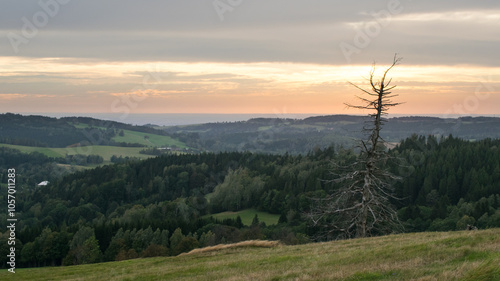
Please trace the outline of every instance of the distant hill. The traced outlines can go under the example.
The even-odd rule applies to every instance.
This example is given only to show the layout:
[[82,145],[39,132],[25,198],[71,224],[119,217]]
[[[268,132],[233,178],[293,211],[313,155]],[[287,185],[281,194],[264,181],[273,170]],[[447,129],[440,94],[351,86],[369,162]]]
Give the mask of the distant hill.
[[[254,118],[246,121],[214,123],[167,127],[139,126],[85,117],[75,117],[53,118],[41,116],[27,116],[8,113],[0,115],[0,144],[18,145],[36,147],[62,148],[93,145],[106,146],[170,148],[180,150],[217,152],[222,151],[248,151],[252,152],[306,154],[318,148],[325,148],[332,145],[350,147],[356,144],[355,140],[364,137],[363,130],[369,123],[370,119],[366,116],[338,115],[319,116],[302,119],[278,118]],[[414,134],[421,135],[447,136],[451,135],[467,140],[479,140],[487,138],[500,138],[500,118],[492,117],[472,117],[450,118],[422,117],[415,116],[391,118],[387,120],[382,131],[382,136],[386,141],[396,143]],[[158,155],[162,151],[152,150],[147,154]]]
[[430,135],[447,136],[451,134],[456,137],[468,140],[476,140],[488,138],[500,138],[500,132],[498,129],[500,125],[500,118],[492,117],[462,117],[454,119],[450,118],[418,117],[400,117],[389,119],[384,129],[386,137],[390,137],[393,140],[400,140],[409,136],[412,134],[425,135]]
[[[92,145],[101,145],[131,147],[136,147],[155,146],[154,143],[147,142],[143,140],[138,141],[131,138],[124,138],[125,131],[134,132],[133,134],[142,133],[142,139],[147,134],[159,136],[168,136],[167,132],[144,126],[136,126],[112,121],[108,121],[85,117],[74,117],[54,118],[34,115],[26,116],[17,114],[7,113],[5,114],[0,114],[0,143],[15,145],[58,148]],[[176,143],[181,146],[184,144]]]
[[[351,147],[354,143],[353,139],[363,138],[363,128],[369,124],[369,118],[365,116],[337,115],[313,117],[301,119],[257,118],[239,122],[210,123],[197,125],[166,127],[165,131],[181,139],[190,146],[209,151],[245,151],[275,153],[306,153],[317,148],[323,148],[333,144]],[[471,117],[451,118],[417,117],[401,117],[388,119],[382,131],[382,135],[385,140],[391,142],[398,142],[414,134],[423,135],[447,136],[451,135],[468,140],[478,140],[488,138],[500,138],[500,118],[490,117]]]
[[26,116],[8,113],[0,115],[0,143],[19,145],[45,147],[63,147],[78,143],[86,139],[84,130],[78,128],[64,120],[41,116]]

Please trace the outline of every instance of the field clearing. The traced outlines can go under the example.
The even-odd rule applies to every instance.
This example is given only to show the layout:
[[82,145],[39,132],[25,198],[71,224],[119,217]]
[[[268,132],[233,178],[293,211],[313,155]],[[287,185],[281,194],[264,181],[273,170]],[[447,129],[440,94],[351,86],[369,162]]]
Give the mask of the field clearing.
[[[127,130],[123,130],[124,132],[124,136],[116,136],[111,139],[117,142],[136,143],[148,146],[161,147],[168,147],[175,146],[179,148],[188,148],[184,143],[167,136],[145,133]],[[149,138],[145,138],[146,135]]]
[[86,155],[98,155],[102,156],[105,161],[110,161],[110,159],[113,155],[127,157],[125,156],[132,157],[136,157],[142,159],[146,159],[152,157],[152,156],[138,153],[145,148],[139,147],[128,147],[106,146],[85,146],[87,147],[65,148],[57,148],[69,155],[79,154]]
[[149,155],[141,154],[139,152],[145,148],[141,147],[127,147],[105,146],[89,146],[69,148],[57,148],[35,147],[12,145],[4,144],[0,144],[2,146],[17,149],[24,153],[39,152],[46,155],[50,157],[65,157],[65,155],[73,155],[78,154],[87,155],[99,155],[103,157],[104,161],[109,162],[113,155],[127,157],[136,157],[142,159],[146,159],[154,156]]
[[280,215],[272,214],[265,212],[258,211],[254,209],[247,209],[242,211],[234,212],[224,212],[216,214],[208,215],[206,216],[208,217],[212,216],[213,217],[220,220],[227,219],[236,219],[238,215],[239,215],[244,225],[249,226],[252,222],[255,215],[257,214],[260,222],[264,222],[268,225],[273,225],[277,224],[279,219]]
[[37,147],[26,146],[3,144],[0,143],[0,147],[6,147],[19,150],[24,153],[38,152],[43,154],[49,157],[56,157],[54,158],[60,157],[64,157],[65,153],[60,150],[62,149],[58,148]]
[[358,239],[293,246],[281,246],[270,248],[230,248],[217,251],[208,251],[173,257],[160,257],[76,266],[23,269],[16,269],[16,274],[10,273],[5,269],[0,272],[0,280],[228,280],[453,280],[500,280],[500,229],[454,232],[434,232],[393,235],[363,239]]
[[299,124],[297,125],[291,125],[292,128],[295,128],[303,130],[309,129],[313,129],[318,131],[325,130],[327,127],[319,125],[300,124]]
[[[91,128],[91,126],[87,124],[83,123],[78,123],[68,122],[68,123],[76,128],[80,129]],[[95,125],[94,128],[96,128]],[[99,128],[101,127],[96,127]]]

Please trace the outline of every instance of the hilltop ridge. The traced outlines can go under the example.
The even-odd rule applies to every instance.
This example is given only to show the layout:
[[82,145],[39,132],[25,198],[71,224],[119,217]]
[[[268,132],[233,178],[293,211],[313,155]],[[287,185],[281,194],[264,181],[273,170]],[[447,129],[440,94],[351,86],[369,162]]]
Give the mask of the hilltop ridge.
[[[310,117],[303,119],[279,118],[255,118],[245,121],[212,123],[166,127],[161,128],[167,132],[186,142],[189,146],[208,151],[245,151],[275,153],[299,153],[304,154],[317,148],[324,148],[333,144],[351,148],[356,143],[352,141],[363,137],[363,129],[370,120],[368,116],[344,115],[327,115]],[[396,143],[415,134],[420,135],[433,135],[439,137],[446,137],[450,135],[468,140],[478,140],[488,138],[500,138],[500,132],[496,129],[500,127],[500,118],[494,117],[472,117],[446,118],[413,116],[411,117],[396,117],[388,118],[381,133],[384,140]]]

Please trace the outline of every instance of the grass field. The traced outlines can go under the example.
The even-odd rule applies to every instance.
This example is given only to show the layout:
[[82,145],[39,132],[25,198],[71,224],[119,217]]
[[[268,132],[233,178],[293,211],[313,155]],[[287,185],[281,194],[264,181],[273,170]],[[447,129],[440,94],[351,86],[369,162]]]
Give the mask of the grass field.
[[4,144],[0,144],[2,146],[20,150],[22,152],[26,153],[30,153],[36,151],[44,154],[50,157],[65,157],[66,153],[68,155],[82,154],[83,155],[99,155],[103,157],[104,161],[109,162],[112,155],[127,157],[136,157],[142,159],[150,158],[152,156],[138,153],[145,148],[137,147],[127,147],[105,146],[89,146],[73,148],[55,148],[35,147],[12,145]]
[[264,222],[268,225],[272,225],[277,224],[279,219],[280,215],[272,214],[265,212],[258,211],[254,209],[249,209],[236,212],[224,212],[216,214],[208,215],[221,220],[229,218],[234,219],[239,215],[242,220],[243,224],[248,226],[251,225],[253,219],[256,213],[257,214],[260,222]]
[[[175,146],[179,148],[186,148],[186,145],[184,143],[167,136],[158,135],[145,133],[127,130],[123,130],[124,132],[124,136],[116,136],[112,139],[117,142],[136,143],[144,145],[158,147],[170,146]],[[146,140],[145,136],[149,137]]]
[[89,155],[93,154],[102,156],[105,161],[109,161],[112,155],[127,157],[125,156],[132,157],[136,157],[142,159],[146,159],[152,157],[152,156],[138,153],[145,148],[137,147],[127,147],[105,146],[85,146],[87,147],[67,148],[60,148],[61,151],[70,155],[77,154]]
[[56,148],[37,147],[23,146],[18,145],[2,144],[0,142],[0,147],[6,147],[19,150],[24,153],[39,152],[46,155],[50,157],[64,157],[64,154],[60,154],[62,153]]
[[190,280],[379,280],[462,280],[466,281],[479,280],[500,280],[500,228],[490,230],[459,232],[405,234],[363,239],[355,239],[342,241],[291,246],[280,246],[272,248],[233,248],[203,252],[175,257],[163,257],[67,267],[23,269],[16,269],[16,274],[8,273],[6,269],[0,271],[0,280]]
[[[24,153],[39,152],[50,157],[65,157],[65,155],[70,155],[79,154],[88,155],[92,154],[102,156],[105,162],[109,162],[112,155],[127,157],[134,157],[142,159],[153,157],[153,156],[138,153],[145,148],[143,147],[129,147],[107,146],[89,146],[74,148],[58,148],[36,147],[14,145],[4,144],[0,144],[0,146],[17,149]],[[188,147],[182,142],[174,139],[168,136],[157,135],[127,130],[124,130],[124,137],[117,136],[112,139],[117,142],[135,143],[153,147],[170,147],[174,146],[182,149]],[[79,124],[75,127],[84,128],[89,126],[85,124]]]

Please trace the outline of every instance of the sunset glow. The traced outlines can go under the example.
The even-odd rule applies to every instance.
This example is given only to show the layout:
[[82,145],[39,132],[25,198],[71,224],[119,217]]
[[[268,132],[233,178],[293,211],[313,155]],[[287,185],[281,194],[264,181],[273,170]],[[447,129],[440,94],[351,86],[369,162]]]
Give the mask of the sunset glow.
[[348,83],[364,86],[374,63],[379,75],[397,52],[404,59],[390,74],[402,104],[393,110],[395,114],[449,114],[462,115],[497,114],[500,103],[500,69],[497,52],[499,45],[500,9],[496,2],[444,6],[433,8],[427,5],[403,1],[369,2],[360,10],[357,6],[331,2],[305,6],[297,1],[290,1],[289,12],[276,17],[282,7],[274,3],[247,1],[224,15],[218,14],[209,3],[194,7],[185,3],[145,5],[132,2],[116,8],[119,12],[97,14],[90,23],[86,16],[100,4],[92,0],[80,5],[73,3],[61,5],[42,25],[33,16],[42,9],[36,1],[27,1],[23,8],[3,11],[1,31],[6,39],[0,45],[0,111],[21,113],[68,112],[75,113],[120,112],[137,113],[270,113],[357,114],[361,112],[346,109],[344,104],[356,102],[355,95],[361,93]]
[[[0,93],[2,111],[7,111],[11,108],[18,108],[26,112],[57,112],[71,104],[76,107],[76,112],[105,112],[120,111],[116,105],[117,101],[124,106],[130,105],[130,110],[139,113],[272,113],[277,111],[291,113],[357,113],[345,109],[344,102],[355,102],[354,96],[360,92],[347,83],[349,82],[364,86],[372,65],[345,66],[289,63],[189,63],[167,62],[76,63],[70,60],[52,59],[30,59],[13,57],[2,59],[0,77],[19,87]],[[474,111],[468,114],[495,114],[496,108],[492,104],[499,104],[500,68],[489,68],[474,66],[409,66],[402,64],[391,73],[400,101],[407,103],[400,106],[395,114],[440,114],[445,109],[464,102],[478,91],[482,92],[480,104],[473,107]],[[385,65],[376,65],[377,70],[383,70]]]

